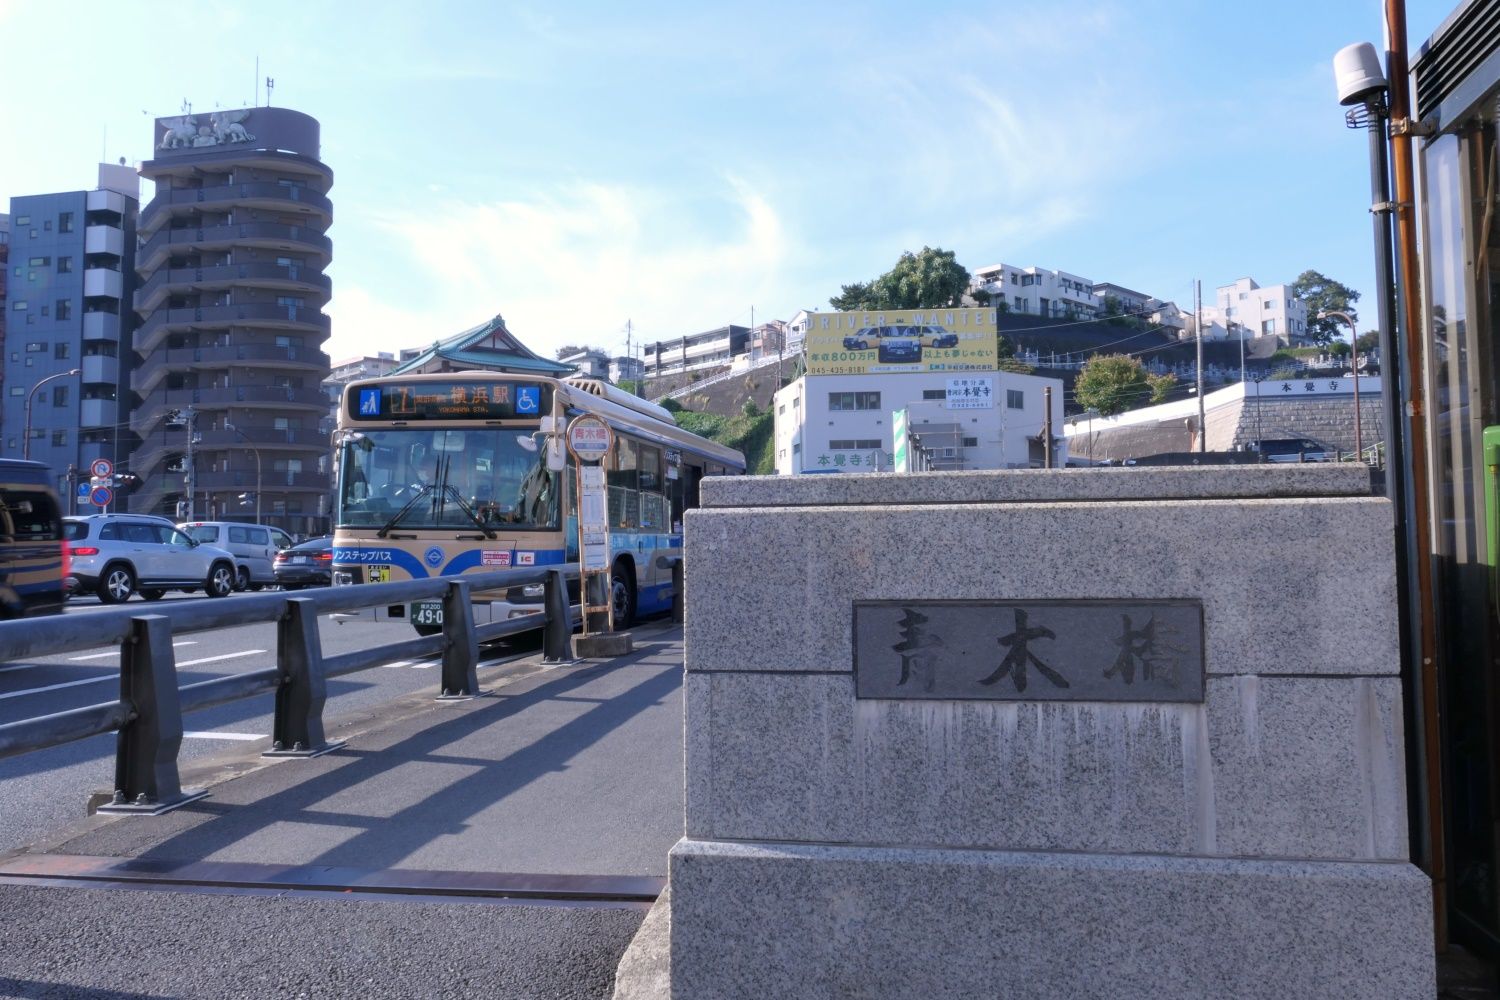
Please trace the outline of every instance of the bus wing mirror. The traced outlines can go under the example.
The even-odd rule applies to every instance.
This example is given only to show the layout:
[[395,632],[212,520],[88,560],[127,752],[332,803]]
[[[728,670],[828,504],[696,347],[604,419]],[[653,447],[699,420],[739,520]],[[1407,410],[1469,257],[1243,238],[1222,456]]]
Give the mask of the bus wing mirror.
[[566,452],[562,439],[556,436],[547,437],[546,462],[548,470],[554,472],[561,472],[566,466]]

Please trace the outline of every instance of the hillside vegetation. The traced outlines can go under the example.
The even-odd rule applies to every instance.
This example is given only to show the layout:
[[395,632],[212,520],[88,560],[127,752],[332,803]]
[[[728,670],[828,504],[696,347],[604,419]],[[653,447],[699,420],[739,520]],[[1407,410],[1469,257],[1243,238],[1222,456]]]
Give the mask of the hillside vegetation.
[[772,413],[762,412],[752,404],[745,406],[740,414],[732,416],[684,409],[674,401],[668,400],[664,405],[674,412],[678,425],[688,431],[744,453],[748,474],[775,474],[773,446],[774,425]]

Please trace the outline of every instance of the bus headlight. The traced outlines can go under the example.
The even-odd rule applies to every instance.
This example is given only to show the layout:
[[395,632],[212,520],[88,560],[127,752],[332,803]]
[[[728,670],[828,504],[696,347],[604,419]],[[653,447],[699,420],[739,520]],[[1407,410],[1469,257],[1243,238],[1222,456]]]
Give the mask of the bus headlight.
[[522,595],[527,598],[536,599],[543,598],[545,591],[544,584],[532,584],[521,587]]

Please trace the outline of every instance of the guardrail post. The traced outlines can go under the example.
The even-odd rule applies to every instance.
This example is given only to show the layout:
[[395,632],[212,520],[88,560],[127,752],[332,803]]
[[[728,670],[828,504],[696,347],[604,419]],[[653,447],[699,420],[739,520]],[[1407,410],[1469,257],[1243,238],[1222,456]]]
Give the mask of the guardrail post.
[[544,584],[544,611],[546,618],[543,639],[543,663],[562,663],[573,662],[571,609],[566,578],[561,570],[555,569],[548,571]]
[[120,683],[121,701],[129,705],[134,716],[117,734],[115,791],[113,802],[101,807],[100,812],[158,814],[204,796],[206,791],[186,792],[181,788],[177,760],[183,733],[170,619],[161,615],[145,615],[132,618],[130,633],[122,643]]
[[679,556],[674,562],[672,568],[672,584],[673,590],[672,617],[673,623],[683,623],[685,619],[685,566],[683,558]]
[[442,655],[441,700],[468,699],[480,694],[477,674],[478,648],[469,585],[466,580],[452,580],[443,598],[443,627],[447,642]]
[[343,741],[331,743],[326,740],[322,720],[322,714],[327,692],[315,602],[307,598],[287,599],[285,612],[277,624],[277,664],[282,676],[282,682],[276,693],[272,748],[262,754],[268,757],[315,757],[343,745]]

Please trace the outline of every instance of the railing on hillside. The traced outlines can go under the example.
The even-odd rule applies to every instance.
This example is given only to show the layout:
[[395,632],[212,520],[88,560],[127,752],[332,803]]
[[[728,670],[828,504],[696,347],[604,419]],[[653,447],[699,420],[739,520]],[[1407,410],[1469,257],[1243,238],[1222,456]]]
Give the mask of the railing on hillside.
[[[310,758],[337,747],[325,737],[322,716],[327,680],[394,661],[442,654],[441,699],[469,698],[479,694],[477,671],[479,643],[544,628],[543,662],[571,661],[572,614],[567,582],[578,578],[576,566],[507,569],[459,576],[323,589],[315,593],[250,595],[227,601],[186,602],[159,612],[144,613],[128,609],[0,623],[0,663],[120,643],[120,699],[0,726],[0,758],[52,747],[113,731],[118,732],[113,803],[100,811],[156,814],[202,796],[181,788],[177,758],[183,734],[182,714],[270,691],[276,692],[272,747],[264,756]],[[178,687],[172,639],[173,635],[268,621],[277,622],[277,665]],[[442,600],[444,632],[325,658],[317,625],[318,615],[428,599]],[[543,583],[543,612],[476,626],[470,593]]]
[[746,367],[738,370],[730,370],[699,380],[691,382],[658,397],[652,398],[653,402],[659,403],[666,399],[680,399],[702,389],[760,369],[781,362],[785,363],[795,360],[793,356],[788,355],[780,358],[776,356],[764,356]]

